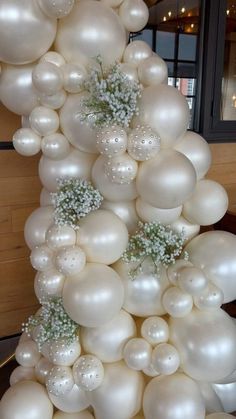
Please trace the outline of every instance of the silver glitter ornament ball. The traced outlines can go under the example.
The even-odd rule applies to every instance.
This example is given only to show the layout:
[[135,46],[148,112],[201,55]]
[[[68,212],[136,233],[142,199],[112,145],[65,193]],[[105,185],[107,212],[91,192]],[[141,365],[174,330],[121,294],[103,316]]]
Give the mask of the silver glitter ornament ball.
[[93,355],[85,355],[78,358],[73,367],[73,372],[75,383],[81,388],[86,391],[90,391],[94,390],[100,386],[103,380],[104,376],[104,370],[102,362],[98,358]]
[[98,151],[102,154],[110,158],[125,153],[127,146],[127,135],[125,129],[117,125],[111,125],[113,126],[101,128],[99,131],[98,130],[96,143]]
[[50,371],[47,377],[46,381],[46,385],[48,392],[56,396],[61,396],[66,394],[70,392],[74,384],[74,381],[72,371],[70,367],[66,366],[54,366]]
[[143,125],[141,126],[139,125],[131,131],[128,137],[128,152],[130,156],[134,159],[138,161],[143,161],[148,160],[154,157],[159,152],[160,148],[160,137],[153,131],[151,127]]
[[112,182],[118,184],[128,184],[134,180],[137,174],[138,169],[138,165],[136,161],[127,154],[129,153],[126,153],[110,159],[107,159],[104,165],[104,169],[105,173],[110,180]]

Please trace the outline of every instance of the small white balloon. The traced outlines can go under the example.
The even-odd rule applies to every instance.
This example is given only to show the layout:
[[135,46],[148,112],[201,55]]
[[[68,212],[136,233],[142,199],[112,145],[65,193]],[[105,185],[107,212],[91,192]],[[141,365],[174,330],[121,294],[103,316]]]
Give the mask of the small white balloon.
[[43,93],[39,93],[39,96],[40,104],[45,107],[55,110],[60,109],[64,104],[66,100],[67,96],[66,91],[62,89],[52,95],[48,95]]
[[26,156],[31,156],[36,154],[40,151],[41,147],[41,137],[34,132],[31,128],[21,128],[15,132],[13,136],[13,144],[16,151],[20,154]]
[[50,249],[54,250],[54,251],[60,248],[60,247],[71,246],[75,245],[76,241],[76,233],[74,229],[72,227],[65,225],[64,226],[52,225],[48,230],[46,234],[46,243]]
[[50,371],[46,379],[46,385],[48,392],[56,396],[62,396],[69,393],[72,389],[74,384],[74,380],[71,368],[66,366],[54,366]]
[[104,375],[104,369],[102,363],[96,356],[92,355],[84,355],[78,358],[73,367],[73,374],[75,382],[79,387],[86,391],[92,391],[99,387],[103,381]]
[[33,267],[35,269],[42,272],[47,270],[51,268],[53,268],[54,264],[53,257],[54,256],[53,252],[47,245],[43,244],[41,246],[37,246],[31,251],[30,260]]
[[70,63],[65,63],[61,68],[63,75],[63,85],[65,90],[70,93],[78,93],[84,90],[84,88],[83,84],[87,77],[87,72],[84,66],[82,65]]
[[138,164],[134,159],[130,157],[128,153],[124,153],[124,154],[105,160],[104,169],[105,173],[110,181],[113,183],[122,184],[128,184],[132,182],[135,178],[137,174],[138,170]]
[[158,208],[152,206],[145,202],[140,198],[139,197],[136,201],[136,209],[140,219],[146,222],[158,222],[165,225],[170,225],[170,224],[178,219],[182,211],[182,205],[179,206],[175,208],[166,209]]
[[53,366],[53,364],[46,358],[42,356],[38,362],[35,366],[35,375],[37,379],[40,383],[44,385],[46,381],[48,375]]
[[10,376],[10,380],[9,381],[11,386],[15,384],[20,381],[30,380],[31,381],[37,381],[36,379],[35,370],[33,367],[29,367],[17,366],[13,371]]
[[49,396],[51,400],[55,407],[66,413],[76,413],[81,412],[89,406],[89,403],[87,399],[86,392],[84,391],[76,385],[74,385],[72,389],[69,393],[63,394],[65,395],[56,396],[50,393],[49,392]]
[[48,62],[54,64],[59,67],[61,67],[64,63],[65,65],[65,60],[63,56],[57,52],[55,51],[48,51],[40,58],[39,62]]
[[143,0],[124,0],[121,5],[119,9],[119,15],[121,20],[127,31],[134,32],[140,31],[144,28],[148,21],[149,16],[149,12],[148,8],[146,4]]
[[220,308],[223,303],[224,299],[224,295],[222,290],[219,288],[213,283],[209,282],[208,286],[200,293],[194,297],[194,303],[197,308],[201,310],[207,310],[216,309]]
[[35,278],[34,285],[35,294],[39,301],[44,301],[49,299],[53,297],[61,297],[65,279],[64,275],[56,270],[57,269],[50,269],[48,270],[37,274]]
[[151,362],[148,367],[143,369],[142,371],[146,376],[151,377],[152,377],[152,378],[157,376],[160,375],[159,372],[157,372],[152,363],[153,362]]
[[135,205],[135,201],[127,201],[113,202],[105,200],[103,200],[101,207],[101,209],[105,209],[111,211],[115,214],[125,223],[129,233],[132,234],[136,232],[138,224],[139,219],[136,210]]
[[155,370],[156,369],[160,374],[165,375],[170,375],[175,373],[179,367],[180,363],[180,359],[179,354],[175,347],[174,346],[167,343],[162,343],[157,345],[154,349],[152,353],[152,364]]
[[177,318],[186,316],[191,312],[193,305],[193,301],[192,296],[176,287],[169,287],[165,292],[163,296],[162,302],[164,307],[168,313],[169,314],[173,317],[177,317]]
[[151,356],[152,350],[151,346],[145,339],[139,338],[134,338],[130,340],[129,340],[126,345],[125,345],[123,354],[124,358],[125,361],[129,368],[140,371],[148,367],[151,361]]
[[117,125],[110,125],[112,126],[101,128],[97,133],[97,138],[96,143],[98,151],[108,157],[111,158],[125,153],[127,145],[127,135],[125,129]]
[[140,82],[145,86],[152,86],[167,82],[168,78],[168,69],[166,64],[164,60],[156,54],[153,54],[151,57],[147,58],[141,62],[138,66],[138,74]]
[[46,136],[54,133],[58,130],[59,126],[59,118],[57,112],[51,109],[41,106],[37,106],[39,107],[34,108],[29,117],[30,121],[31,128],[39,135]]
[[141,333],[142,337],[146,340],[153,346],[154,346],[161,343],[167,342],[169,338],[169,327],[167,322],[161,317],[154,316],[148,318],[143,321],[141,328]]
[[125,63],[133,64],[137,66],[144,60],[152,56],[152,51],[150,47],[146,42],[139,40],[129,43],[124,52],[123,59]]
[[138,82],[139,81],[138,74],[137,70],[136,65],[129,63],[120,63],[120,69],[129,80],[133,82],[134,81]]
[[193,265],[190,261],[183,259],[178,259],[180,260],[176,260],[174,264],[170,265],[167,270],[167,274],[168,278],[171,283],[172,284],[177,286],[178,284],[178,274],[180,269],[187,267],[192,267]]
[[198,295],[203,291],[205,290],[208,284],[208,279],[202,270],[198,268],[193,266],[191,267],[185,266],[187,267],[180,268],[178,271],[178,284],[181,289],[186,292],[194,296]]
[[68,247],[63,247],[59,249],[56,255],[55,262],[56,266],[60,272],[67,276],[75,275],[76,274],[80,272],[84,269],[86,262],[86,257],[85,253],[80,247],[76,246],[66,246]]
[[134,159],[139,161],[143,161],[148,160],[154,157],[159,152],[160,148],[160,138],[157,133],[152,130],[152,128],[146,125],[137,126],[137,127],[130,131],[128,138],[128,152],[130,156]]
[[172,222],[170,226],[175,232],[180,233],[184,231],[185,239],[185,243],[186,243],[196,236],[197,236],[200,230],[200,225],[198,224],[192,224],[181,215],[176,221]]
[[52,95],[56,93],[62,89],[63,85],[63,78],[62,73],[59,67],[54,64],[45,61],[37,64],[34,68],[32,74],[32,80],[35,87],[38,91],[47,95]]
[[52,363],[56,365],[65,366],[72,366],[81,353],[81,348],[80,344],[78,340],[74,340],[73,342],[69,343],[64,339],[57,339],[59,340],[50,342],[49,347],[49,358]]
[[46,233],[49,227],[53,221],[53,210],[52,206],[46,206],[44,207],[40,207],[33,211],[26,221],[24,229],[24,235],[27,246],[31,249],[35,248],[34,247],[45,243],[45,239]]
[[75,0],[38,0],[38,2],[41,8],[46,15],[52,18],[62,18],[66,16],[72,11],[74,4]]
[[70,150],[70,145],[68,141],[65,136],[60,133],[56,133],[43,137],[41,145],[43,154],[47,157],[52,159],[59,160],[64,158],[69,154]]
[[21,366],[26,367],[34,367],[40,359],[41,355],[38,350],[38,348],[35,342],[31,340],[30,341],[26,341],[18,344],[18,345],[15,352],[15,356],[16,360]]

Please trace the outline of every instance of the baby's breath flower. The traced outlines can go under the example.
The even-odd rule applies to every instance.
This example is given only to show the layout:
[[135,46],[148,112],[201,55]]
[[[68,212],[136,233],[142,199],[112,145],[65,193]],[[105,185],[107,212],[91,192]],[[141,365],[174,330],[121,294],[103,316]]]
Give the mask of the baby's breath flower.
[[76,178],[61,178],[57,180],[58,182],[58,191],[51,194],[52,198],[52,202],[54,206],[54,218],[55,224],[60,225],[58,226],[68,225],[75,229],[79,228],[78,224],[78,220],[84,217],[91,212],[99,208],[103,199],[103,198],[99,191],[94,188],[90,182]]
[[73,321],[68,315],[65,311],[62,302],[62,298],[54,298],[42,302],[42,307],[39,314],[30,316],[27,323],[23,324],[22,330],[30,336],[33,330],[37,327],[37,332],[34,337],[40,351],[44,343],[51,341],[56,341],[62,338],[69,344],[78,339],[77,332],[78,324]]
[[140,96],[141,98],[141,86],[138,82],[130,80],[121,70],[120,65],[116,63],[106,70],[103,69],[101,59],[97,56],[97,60],[99,67],[92,70],[89,77],[84,84],[85,89],[90,93],[90,96],[83,101],[83,106],[84,110],[81,114],[81,120],[89,123],[94,127],[101,127],[116,124],[126,127],[128,127],[133,115],[138,114],[137,101]]
[[[135,235],[132,236],[129,241],[128,246],[122,257],[126,263],[134,263],[138,262],[137,267],[129,272],[133,279],[141,269],[142,271],[142,265],[146,258],[150,258],[153,263],[156,272],[158,271],[158,267],[161,263],[165,267],[167,267],[175,262],[176,258],[181,255],[185,238],[184,232],[180,233],[174,232],[169,226],[165,226],[155,222],[147,223],[139,222],[139,228]],[[188,258],[187,253],[183,257]]]

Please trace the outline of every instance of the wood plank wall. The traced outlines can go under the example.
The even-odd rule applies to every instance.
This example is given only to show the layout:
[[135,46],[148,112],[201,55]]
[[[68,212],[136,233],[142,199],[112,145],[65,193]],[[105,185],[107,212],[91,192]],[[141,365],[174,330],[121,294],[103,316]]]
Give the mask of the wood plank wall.
[[[37,304],[33,289],[34,272],[29,263],[29,252],[24,242],[23,231],[25,220],[38,205],[41,187],[37,174],[39,156],[31,157],[22,157],[12,150],[0,151],[0,337],[14,334],[20,331],[22,322],[36,310]],[[236,143],[234,144],[214,144],[210,146],[213,154],[213,164],[207,177],[222,183],[226,188],[229,194],[230,204],[230,209],[236,212]],[[2,141],[10,140],[14,132],[20,125],[20,118],[12,114],[0,105],[0,137]]]

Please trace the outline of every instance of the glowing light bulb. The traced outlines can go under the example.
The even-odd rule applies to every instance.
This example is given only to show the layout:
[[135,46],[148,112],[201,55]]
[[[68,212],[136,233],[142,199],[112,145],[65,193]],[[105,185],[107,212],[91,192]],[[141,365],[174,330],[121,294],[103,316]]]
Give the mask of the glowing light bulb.
[[182,14],[183,13],[186,11],[185,7],[182,7],[181,10]]

